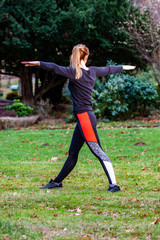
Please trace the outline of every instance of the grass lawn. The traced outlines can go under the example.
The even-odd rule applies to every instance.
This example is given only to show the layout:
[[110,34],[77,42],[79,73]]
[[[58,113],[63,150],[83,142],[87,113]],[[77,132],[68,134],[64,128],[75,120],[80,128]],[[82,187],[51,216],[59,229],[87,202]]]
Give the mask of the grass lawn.
[[84,239],[88,240],[93,239],[112,239],[116,240],[120,239],[160,239],[160,223],[159,219],[160,191],[159,181],[160,177],[159,173],[160,167],[160,128],[126,128],[108,129],[103,126],[98,131],[102,146],[111,159],[114,167],[118,185],[121,186],[122,191],[115,193],[107,193],[108,181],[98,160],[91,153],[85,144],[79,155],[79,160],[74,170],[63,182],[64,188],[60,189],[44,190],[40,190],[39,187],[46,183],[58,174],[67,156],[73,129],[62,129],[38,130],[34,129],[10,130],[0,131],[0,171],[1,187],[0,191],[1,195],[0,200],[1,209],[0,220],[0,239],[56,239],[61,240]]

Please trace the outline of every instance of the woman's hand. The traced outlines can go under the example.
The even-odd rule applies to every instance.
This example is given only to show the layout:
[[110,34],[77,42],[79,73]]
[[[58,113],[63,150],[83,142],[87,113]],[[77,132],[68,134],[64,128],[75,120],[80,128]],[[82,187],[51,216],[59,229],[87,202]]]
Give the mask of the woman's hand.
[[38,61],[31,61],[27,62],[20,62],[23,64],[27,67],[30,66],[40,66],[40,62]]
[[132,70],[136,68],[136,66],[126,65],[122,65],[124,71],[125,70]]

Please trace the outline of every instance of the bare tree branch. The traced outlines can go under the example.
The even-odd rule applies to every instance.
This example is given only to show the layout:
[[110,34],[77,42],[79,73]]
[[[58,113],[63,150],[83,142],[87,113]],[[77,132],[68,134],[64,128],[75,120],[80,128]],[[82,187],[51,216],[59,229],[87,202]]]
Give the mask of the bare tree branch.
[[126,15],[126,21],[123,25],[123,29],[130,38],[130,45],[134,46],[137,51],[141,54],[142,58],[146,60],[150,65],[153,72],[154,77],[160,87],[160,81],[158,76],[157,75],[157,71],[158,71],[160,75],[160,1],[156,0],[149,0],[143,1],[145,0],[137,1],[135,0],[134,2],[136,6],[141,3],[141,7],[136,9],[135,9],[132,4]]

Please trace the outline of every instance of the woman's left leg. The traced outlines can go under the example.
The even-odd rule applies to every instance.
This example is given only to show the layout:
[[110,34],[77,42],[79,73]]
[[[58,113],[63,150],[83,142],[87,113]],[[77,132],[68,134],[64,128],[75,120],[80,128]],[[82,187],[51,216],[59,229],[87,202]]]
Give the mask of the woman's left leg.
[[97,120],[93,112],[92,111],[88,111],[83,113],[77,114],[77,120],[81,130],[83,136],[88,146],[92,152],[99,160],[108,178],[109,182],[109,188],[108,190],[113,192],[115,191],[119,191],[120,189],[117,185],[115,176],[112,164],[110,159],[103,150],[100,144],[96,128],[97,122]]

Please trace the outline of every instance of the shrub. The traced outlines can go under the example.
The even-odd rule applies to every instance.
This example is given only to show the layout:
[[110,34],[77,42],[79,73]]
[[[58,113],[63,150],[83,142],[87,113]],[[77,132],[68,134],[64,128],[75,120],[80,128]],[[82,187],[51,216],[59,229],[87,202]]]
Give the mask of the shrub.
[[157,97],[158,96],[154,86],[146,82],[142,82],[142,81],[132,76],[122,73],[114,75],[113,74],[101,80],[97,80],[95,85],[95,89],[93,91],[93,108],[95,113],[97,117],[112,119],[117,119],[119,118],[124,119],[128,117],[132,117],[136,115],[142,115],[144,116],[148,114],[148,106],[152,105]]
[[147,69],[147,71],[140,71],[136,74],[136,78],[137,78],[143,82],[147,82],[151,84],[156,85],[156,83],[155,78],[151,69]]
[[3,95],[3,91],[0,90],[0,97],[4,96]]
[[36,103],[35,107],[34,105],[34,109],[36,113],[37,114],[38,114],[40,118],[43,118],[48,116],[52,114],[53,112],[53,105],[51,104],[50,103],[49,99],[43,100],[44,99],[40,99],[40,101]]
[[9,92],[6,97],[7,101],[8,100],[20,99],[22,97],[17,93],[19,92],[15,91],[13,92]]
[[72,102],[70,98],[63,94],[62,95],[60,102],[64,104],[72,104]]
[[69,115],[67,115],[64,119],[66,123],[75,123],[76,121],[76,120],[72,111],[69,111]]
[[24,103],[20,102],[20,101],[19,99],[15,99],[13,104],[8,106],[6,106],[7,111],[8,110],[11,110],[15,112],[18,116],[18,117],[27,116],[31,115],[33,112],[33,108],[30,107],[25,105]]

